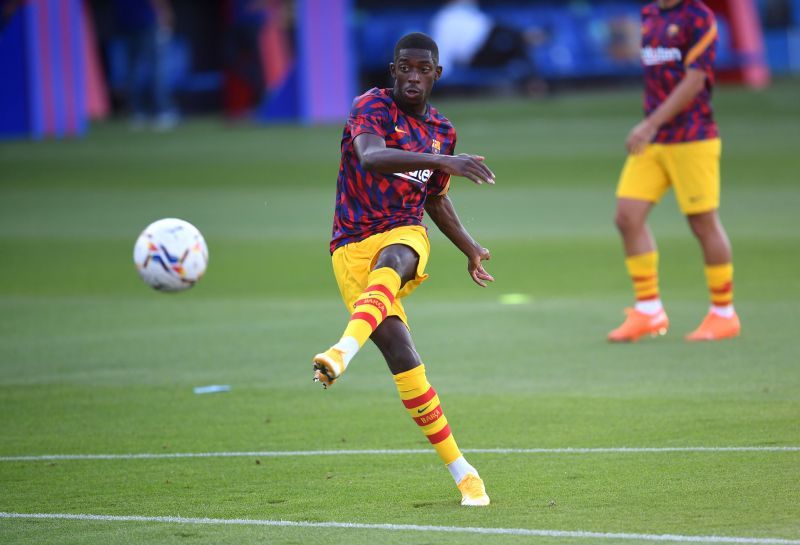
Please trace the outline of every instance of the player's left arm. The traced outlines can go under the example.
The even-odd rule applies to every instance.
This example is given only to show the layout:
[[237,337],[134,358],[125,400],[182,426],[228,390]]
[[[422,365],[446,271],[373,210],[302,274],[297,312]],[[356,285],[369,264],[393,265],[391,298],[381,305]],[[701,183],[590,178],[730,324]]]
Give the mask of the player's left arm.
[[694,68],[688,68],[684,77],[663,103],[656,108],[650,115],[635,126],[630,132],[626,141],[626,147],[631,154],[640,154],[655,136],[661,126],[672,119],[687,107],[698,94],[704,89],[706,78],[705,71]]
[[489,250],[483,247],[471,237],[461,222],[450,199],[446,194],[433,196],[429,195],[426,200],[425,211],[445,236],[468,257],[468,272],[475,283],[482,287],[487,287],[486,281],[491,282],[495,279],[485,270],[482,264],[482,260],[489,260],[491,256]]

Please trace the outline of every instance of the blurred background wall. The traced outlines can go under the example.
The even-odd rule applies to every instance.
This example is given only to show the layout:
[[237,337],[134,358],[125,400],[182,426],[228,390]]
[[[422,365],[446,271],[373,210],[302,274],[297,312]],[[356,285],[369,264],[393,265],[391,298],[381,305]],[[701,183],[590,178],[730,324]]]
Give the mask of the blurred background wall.
[[[437,34],[433,24],[448,2],[409,0],[399,3],[370,0],[137,0],[150,6],[166,6],[169,16],[154,12],[158,33],[149,57],[140,62],[131,53],[125,32],[133,20],[125,12],[136,0],[0,0],[0,136],[35,137],[81,135],[88,129],[87,119],[134,114],[138,88],[145,104],[141,116],[151,116],[167,130],[185,116],[221,112],[227,119],[312,123],[336,121],[346,114],[351,97],[372,86],[389,86],[388,65],[396,39],[410,30]],[[639,77],[639,11],[644,2],[629,0],[575,1],[500,0],[491,2],[465,2],[503,32],[497,33],[498,44],[517,48],[513,54],[476,62],[455,62],[447,68],[438,93],[527,93],[533,96],[581,87],[635,82]],[[800,72],[800,0],[707,0],[718,16],[720,38],[717,65],[722,79],[758,87],[768,85],[770,74],[781,76]],[[168,95],[168,106],[153,106],[159,91]]]

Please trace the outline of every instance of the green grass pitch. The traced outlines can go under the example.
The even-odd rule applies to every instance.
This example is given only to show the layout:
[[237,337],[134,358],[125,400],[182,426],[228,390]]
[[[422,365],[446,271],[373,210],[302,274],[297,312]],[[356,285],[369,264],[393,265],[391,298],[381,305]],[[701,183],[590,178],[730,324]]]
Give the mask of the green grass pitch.
[[[800,81],[781,81],[762,93],[721,86],[715,105],[724,141],[722,215],[735,249],[736,305],[743,322],[742,338],[714,344],[688,345],[681,336],[698,324],[708,308],[700,252],[669,193],[651,221],[660,246],[662,295],[673,324],[668,336],[621,347],[604,342],[632,297],[613,223],[614,187],[624,158],[623,139],[641,113],[638,90],[566,95],[544,101],[453,99],[436,102],[459,129],[459,151],[483,154],[498,176],[494,188],[455,178],[450,194],[471,233],[493,252],[487,267],[497,281],[485,290],[471,284],[464,259],[433,227],[429,280],[406,302],[416,342],[462,449],[546,449],[540,452],[467,452],[486,482],[493,504],[485,509],[461,509],[451,478],[403,410],[378,351],[369,345],[334,388],[325,392],[311,382],[311,356],[337,340],[347,317],[330,270],[328,243],[339,153],[340,127],[226,127],[216,119],[189,121],[170,134],[132,133],[119,123],[97,125],[84,140],[1,143],[0,150],[0,514],[0,542],[17,544],[198,543],[360,544],[375,543],[650,543],[663,533],[691,541],[698,536],[719,536],[761,543],[800,543],[800,274]],[[138,279],[131,260],[134,239],[148,222],[168,215],[187,219],[202,229],[211,251],[208,274],[194,289],[174,296],[153,292]],[[239,456],[84,459],[19,459],[39,455],[249,453]],[[753,450],[559,451],[559,449],[757,447]],[[389,450],[385,453],[267,456],[264,452]],[[17,517],[21,514],[145,517],[95,520]],[[229,384],[228,393],[195,396],[194,386]],[[504,294],[525,294],[525,304],[501,305]]]

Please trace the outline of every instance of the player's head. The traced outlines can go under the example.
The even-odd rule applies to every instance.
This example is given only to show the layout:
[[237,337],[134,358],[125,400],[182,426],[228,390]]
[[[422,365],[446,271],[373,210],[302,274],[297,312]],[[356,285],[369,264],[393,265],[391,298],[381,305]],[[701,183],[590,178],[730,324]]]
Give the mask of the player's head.
[[393,92],[396,100],[412,109],[423,111],[431,92],[434,83],[441,76],[441,69],[438,65],[438,47],[433,39],[422,33],[415,32],[404,36],[398,40],[394,50],[394,59],[390,66],[390,72],[395,81]]
[[435,63],[438,65],[438,60],[439,54],[437,45],[431,37],[421,32],[414,32],[405,35],[399,39],[394,48],[394,62],[397,62],[402,50],[407,49],[413,49],[429,51]]

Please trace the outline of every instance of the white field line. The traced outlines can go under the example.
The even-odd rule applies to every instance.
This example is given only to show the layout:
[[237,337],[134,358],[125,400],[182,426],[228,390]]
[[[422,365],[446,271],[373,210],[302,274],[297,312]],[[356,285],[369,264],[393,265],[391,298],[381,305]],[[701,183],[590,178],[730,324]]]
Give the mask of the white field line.
[[[0,456],[0,462],[38,461],[93,460],[125,460],[148,459],[194,458],[259,457],[343,456],[364,455],[400,455],[433,454],[435,450],[423,449],[396,449],[392,450],[366,449],[364,450],[334,450],[211,452],[100,454],[65,454]],[[740,446],[738,447],[642,447],[576,448],[510,448],[462,449],[463,453],[498,454],[578,454],[631,453],[687,453],[696,452],[703,453],[752,452],[800,452],[800,446]]]
[[765,545],[800,545],[800,540],[776,538],[765,538],[722,536],[703,536],[663,534],[609,533],[599,532],[550,530],[517,528],[466,527],[395,524],[387,523],[374,524],[342,522],[323,522],[247,519],[230,519],[196,518],[161,516],[119,516],[113,515],[36,513],[32,514],[0,512],[0,519],[30,519],[117,522],[135,522],[181,524],[230,525],[315,528],[354,529],[391,531],[457,533],[493,535],[535,536],[539,537],[630,540],[665,542],[744,544]]

